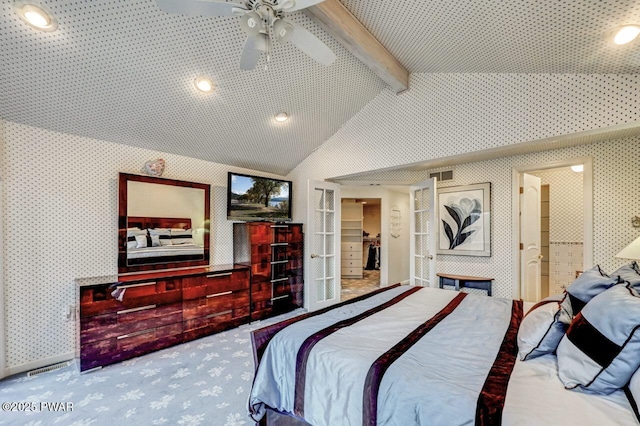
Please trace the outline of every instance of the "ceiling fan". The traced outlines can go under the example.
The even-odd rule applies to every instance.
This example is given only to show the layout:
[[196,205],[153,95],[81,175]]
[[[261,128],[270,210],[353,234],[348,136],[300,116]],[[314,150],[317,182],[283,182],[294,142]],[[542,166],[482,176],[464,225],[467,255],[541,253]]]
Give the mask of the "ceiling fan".
[[297,11],[320,3],[325,0],[243,0],[235,2],[208,0],[156,0],[159,7],[165,12],[192,16],[241,16],[241,26],[248,35],[240,61],[240,68],[244,70],[253,70],[258,62],[262,53],[266,53],[269,62],[272,43],[272,39],[281,44],[290,42],[307,55],[316,61],[327,66],[332,64],[336,58],[335,54],[321,41],[306,29],[292,22],[286,21],[283,17],[284,13]]

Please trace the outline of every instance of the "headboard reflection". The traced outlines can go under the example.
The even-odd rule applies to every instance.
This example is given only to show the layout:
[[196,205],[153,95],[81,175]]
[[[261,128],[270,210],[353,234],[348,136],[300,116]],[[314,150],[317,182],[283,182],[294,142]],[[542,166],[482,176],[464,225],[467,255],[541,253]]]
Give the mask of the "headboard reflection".
[[165,228],[184,229],[191,229],[192,227],[190,218],[182,218],[144,217],[128,216],[127,221],[127,227],[130,228],[137,227],[141,229]]

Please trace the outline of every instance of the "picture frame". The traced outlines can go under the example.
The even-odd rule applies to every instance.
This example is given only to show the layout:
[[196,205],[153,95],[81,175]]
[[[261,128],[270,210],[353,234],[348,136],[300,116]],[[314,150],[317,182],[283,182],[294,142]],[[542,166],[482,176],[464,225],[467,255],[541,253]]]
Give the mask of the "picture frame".
[[461,186],[437,188],[438,237],[436,254],[487,257],[491,257],[491,182],[486,182]]

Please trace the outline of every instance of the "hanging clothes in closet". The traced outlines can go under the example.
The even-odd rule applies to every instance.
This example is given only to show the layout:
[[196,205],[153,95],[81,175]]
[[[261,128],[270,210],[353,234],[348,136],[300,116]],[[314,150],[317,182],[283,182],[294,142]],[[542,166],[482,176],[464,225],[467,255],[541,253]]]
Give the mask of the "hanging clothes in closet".
[[369,244],[369,248],[366,265],[364,269],[367,270],[376,270],[380,269],[380,242],[373,242]]

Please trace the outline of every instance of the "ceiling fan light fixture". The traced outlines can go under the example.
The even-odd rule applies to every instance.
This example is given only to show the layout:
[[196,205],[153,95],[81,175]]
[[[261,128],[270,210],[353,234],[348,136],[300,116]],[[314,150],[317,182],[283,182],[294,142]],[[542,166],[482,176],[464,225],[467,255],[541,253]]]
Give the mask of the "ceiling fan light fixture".
[[285,112],[280,112],[275,115],[275,120],[279,122],[284,122],[288,120],[289,118],[289,114]]
[[262,27],[262,22],[263,22],[262,18],[259,13],[255,11],[251,11],[244,14],[241,19],[241,26],[245,32],[249,35],[255,35],[259,33]]
[[640,26],[634,25],[627,25],[620,28],[614,37],[614,43],[618,45],[623,45],[628,43],[632,41],[637,38],[640,33]]
[[195,78],[194,84],[197,89],[202,92],[207,93],[212,91],[214,87],[212,80],[206,77],[202,76]]
[[278,42],[282,44],[289,42],[293,36],[293,32],[294,28],[292,24],[280,18],[279,18],[274,21],[273,28],[275,34]]
[[33,28],[42,31],[51,32],[56,30],[58,26],[57,22],[53,17],[51,13],[41,6],[24,1],[16,1],[14,4],[14,8],[19,18]]

